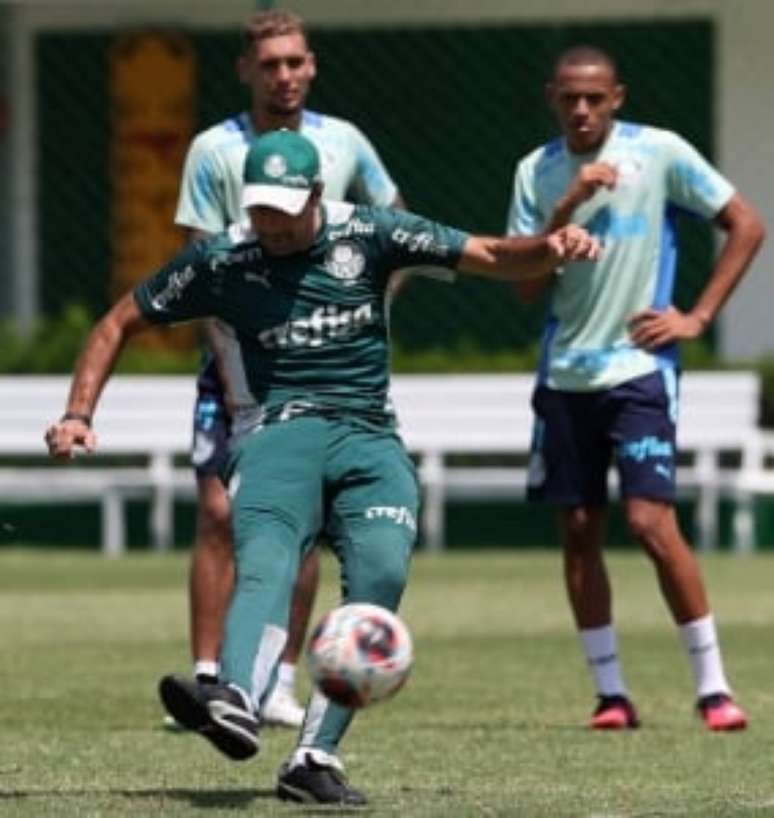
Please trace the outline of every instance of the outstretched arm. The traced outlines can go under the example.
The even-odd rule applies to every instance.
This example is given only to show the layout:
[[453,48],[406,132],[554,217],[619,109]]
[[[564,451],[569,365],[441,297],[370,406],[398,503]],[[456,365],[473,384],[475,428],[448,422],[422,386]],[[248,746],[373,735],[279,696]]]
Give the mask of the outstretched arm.
[[693,308],[685,314],[672,306],[662,311],[650,309],[633,314],[630,319],[630,334],[634,343],[647,349],[653,349],[674,341],[687,340],[699,337],[714,319],[743,276],[759,249],[765,237],[765,227],[762,219],[753,206],[739,194],[735,194],[715,218],[717,224],[727,235],[711,276]]
[[150,324],[142,316],[131,292],[122,297],[94,328],[90,334],[76,364],[64,416],[46,430],[45,439],[52,457],[62,459],[71,458],[76,447],[83,447],[90,452],[96,447],[96,437],[91,429],[91,419],[99,396],[127,339]]
[[594,260],[599,256],[600,248],[599,242],[583,229],[575,225],[569,225],[542,236],[499,238],[495,237],[473,236],[467,240],[457,266],[461,270],[513,282],[527,279],[544,277],[554,271],[563,261]]

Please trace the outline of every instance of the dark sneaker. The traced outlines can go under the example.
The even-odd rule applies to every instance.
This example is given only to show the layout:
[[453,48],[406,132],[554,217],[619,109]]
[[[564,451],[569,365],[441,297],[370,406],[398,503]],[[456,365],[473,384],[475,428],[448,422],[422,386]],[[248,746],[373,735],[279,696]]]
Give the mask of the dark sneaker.
[[697,703],[697,709],[707,728],[712,731],[734,731],[747,729],[747,718],[744,712],[727,693],[719,693],[701,697]]
[[[165,715],[162,724],[163,728],[168,732],[173,733],[181,733],[188,732],[188,728],[181,724],[170,715]],[[207,674],[197,674],[195,680],[200,684],[218,684],[218,677]]]
[[279,799],[302,803],[335,804],[350,806],[361,806],[367,803],[366,797],[360,792],[348,786],[343,772],[338,764],[322,764],[315,761],[311,753],[306,753],[303,763],[292,766],[285,764],[279,770],[277,792]]
[[636,729],[641,725],[635,707],[627,697],[622,695],[613,695],[611,696],[599,696],[598,704],[588,724],[591,729],[611,730]]
[[258,723],[246,695],[240,689],[222,683],[204,684],[177,676],[170,675],[162,678],[159,684],[159,695],[170,716],[185,729],[197,732],[207,739],[219,750],[231,759],[244,760],[258,753]]

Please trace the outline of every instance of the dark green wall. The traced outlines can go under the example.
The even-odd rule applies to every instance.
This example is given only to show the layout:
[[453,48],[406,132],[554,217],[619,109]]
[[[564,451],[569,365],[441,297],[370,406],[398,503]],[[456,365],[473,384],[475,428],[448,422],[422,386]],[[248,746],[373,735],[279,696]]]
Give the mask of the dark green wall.
[[[508,503],[454,503],[449,505],[446,512],[447,544],[449,548],[514,548],[553,547],[558,545],[554,511],[550,507],[512,502]],[[0,547],[28,546],[33,545],[73,548],[98,548],[101,540],[100,514],[97,504],[61,504],[54,506],[4,506],[0,512]],[[129,549],[146,549],[150,541],[148,505],[141,502],[130,502],[127,508]],[[755,504],[756,535],[761,549],[774,549],[774,502],[769,498],[759,498]],[[195,522],[194,507],[189,503],[177,503],[176,508],[175,548],[187,548],[193,543]],[[636,544],[628,533],[620,506],[612,505],[608,540],[612,548],[632,547]],[[719,528],[720,548],[730,550],[732,541],[732,504],[724,500],[720,505]],[[690,542],[694,542],[693,507],[688,503],[679,503],[677,509],[682,529]]]
[[[712,156],[714,35],[710,21],[578,26],[461,27],[324,31],[311,33],[320,68],[309,106],[356,121],[376,144],[413,210],[474,231],[502,232],[515,159],[552,136],[555,128],[543,102],[543,83],[554,56],[566,46],[582,41],[604,46],[617,57],[631,92],[622,116],[672,128]],[[47,313],[56,313],[70,300],[84,301],[97,313],[107,307],[109,173],[108,168],[107,50],[111,39],[106,35],[50,34],[39,37],[37,48],[39,79],[42,300]],[[507,349],[535,341],[545,307],[522,308],[502,285],[465,279],[454,286],[416,280],[394,310],[393,335],[408,349],[449,346],[462,336],[486,350]],[[247,96],[233,76],[238,37],[233,32],[190,33],[198,55],[199,123],[203,127],[244,106]],[[686,224],[677,302],[689,301],[701,283],[711,249],[711,237],[705,226]]]

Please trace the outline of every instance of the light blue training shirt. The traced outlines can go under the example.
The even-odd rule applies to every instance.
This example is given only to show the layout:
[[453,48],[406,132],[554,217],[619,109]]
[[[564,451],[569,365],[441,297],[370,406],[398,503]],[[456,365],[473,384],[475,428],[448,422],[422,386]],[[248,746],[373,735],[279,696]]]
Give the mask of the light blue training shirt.
[[603,250],[600,261],[568,263],[554,284],[542,344],[539,380],[550,387],[570,391],[592,391],[606,389],[662,368],[674,368],[677,363],[677,344],[671,344],[652,353],[632,345],[626,321],[632,313],[648,308],[664,309],[672,303],[677,255],[676,216],[680,209],[711,220],[733,196],[735,188],[688,143],[671,131],[616,120],[602,147],[590,154],[571,154],[562,137],[527,154],[517,165],[507,227],[509,235],[536,235],[548,226],[558,199],[564,195],[583,163],[608,162],[617,168],[618,180],[614,190],[601,189],[574,210],[572,220],[602,240]]
[[[231,224],[244,221],[245,215],[240,202],[243,165],[250,142],[258,136],[246,111],[204,130],[193,140],[186,158],[175,220],[178,225],[214,233],[221,232]],[[391,206],[398,190],[373,146],[358,128],[346,120],[305,110],[302,115],[300,132],[314,143],[320,154],[322,179],[324,184],[323,196],[329,200],[343,200],[379,206]]]

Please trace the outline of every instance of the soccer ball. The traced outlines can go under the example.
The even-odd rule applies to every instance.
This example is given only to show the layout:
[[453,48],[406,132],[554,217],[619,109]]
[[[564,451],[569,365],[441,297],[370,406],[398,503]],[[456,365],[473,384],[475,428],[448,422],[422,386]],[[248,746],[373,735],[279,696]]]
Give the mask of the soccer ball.
[[364,603],[352,603],[333,609],[324,616],[313,632],[307,650],[307,659],[312,679],[319,689],[332,701],[349,708],[360,708],[388,698],[396,693],[407,679],[413,662],[412,639],[406,626],[395,614],[380,606]]

